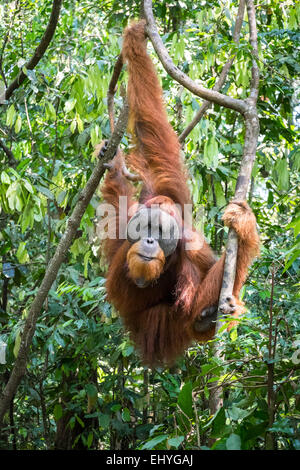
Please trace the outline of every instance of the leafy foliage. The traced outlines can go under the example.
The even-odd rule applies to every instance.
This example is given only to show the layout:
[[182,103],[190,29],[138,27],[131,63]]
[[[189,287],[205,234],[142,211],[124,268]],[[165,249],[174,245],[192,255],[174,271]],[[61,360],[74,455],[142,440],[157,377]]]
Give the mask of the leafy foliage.
[[[211,345],[193,345],[173,369],[143,369],[117,315],[105,299],[105,263],[101,256],[95,230],[96,209],[102,194],[96,194],[83,217],[78,235],[51,290],[37,325],[26,373],[6,419],[1,448],[14,449],[78,448],[97,449],[260,449],[265,448],[300,449],[299,425],[300,409],[299,364],[299,264],[300,245],[299,182],[300,152],[297,140],[299,121],[296,86],[298,82],[299,62],[296,44],[299,37],[299,6],[292,2],[271,0],[257,6],[261,82],[259,95],[260,139],[249,198],[258,220],[262,241],[261,256],[252,267],[244,293],[248,312],[232,332],[222,334],[220,344],[224,353],[222,362],[213,356]],[[109,135],[106,94],[113,67],[120,50],[122,29],[129,19],[139,14],[140,2],[94,2],[85,0],[78,2],[64,1],[57,32],[36,70],[23,70],[28,79],[0,109],[0,215],[0,341],[6,343],[6,363],[0,364],[1,389],[5,386],[20,346],[20,339],[29,307],[81,190],[85,185],[94,164],[92,154],[94,146]],[[237,54],[223,91],[234,97],[246,97],[249,85],[251,59],[245,22],[239,47],[232,42],[231,35],[237,9],[237,1],[224,3],[213,0],[198,2],[155,2],[154,9],[164,42],[176,64],[192,77],[211,89],[230,54]],[[214,106],[188,136],[184,146],[197,222],[218,254],[227,239],[221,220],[221,212],[232,196],[239,167],[244,136],[242,119],[232,111]],[[15,78],[38,44],[49,18],[51,1],[4,2],[0,7],[0,91]],[[161,78],[171,122],[178,133],[182,132],[200,107],[200,101],[169,78],[153,54]],[[223,391],[224,404],[214,416],[210,412],[210,394],[219,385]],[[116,110],[121,102],[119,90],[115,98]],[[272,309],[270,303],[273,277]]]

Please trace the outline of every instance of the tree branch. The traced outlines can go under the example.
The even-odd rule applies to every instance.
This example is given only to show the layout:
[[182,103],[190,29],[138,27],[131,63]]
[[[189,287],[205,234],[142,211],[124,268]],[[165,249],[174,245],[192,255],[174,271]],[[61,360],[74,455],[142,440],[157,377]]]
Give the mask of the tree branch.
[[227,96],[218,92],[218,91],[207,89],[196,83],[189,77],[179,69],[175,65],[161,39],[156,26],[152,10],[152,0],[144,0],[144,12],[147,23],[146,27],[146,31],[163,66],[170,76],[194,94],[204,99],[220,105],[237,111],[243,114],[246,110],[246,105],[244,101]]
[[[39,62],[43,56],[51,41],[54,35],[55,31],[58,21],[62,3],[63,0],[53,0],[52,10],[48,24],[44,34],[41,40],[32,57],[24,66],[28,70],[33,70]],[[25,73],[21,70],[18,75],[8,87],[4,94],[4,99],[0,97],[0,105],[4,100],[8,100],[16,89],[25,81],[27,77]]]
[[[179,142],[183,143],[185,139],[202,118],[206,112],[213,104],[209,101],[204,101],[198,112],[193,119],[180,135],[179,138]],[[243,22],[245,7],[245,0],[240,0],[233,35],[233,41],[238,45],[240,38],[240,34]],[[229,71],[232,65],[235,58],[235,55],[227,61],[224,66],[218,79],[213,88],[214,91],[220,91],[224,84],[226,80]]]
[[59,268],[63,262],[80,224],[81,219],[105,171],[104,163],[112,159],[115,152],[119,145],[127,126],[128,116],[128,105],[125,103],[114,131],[108,143],[107,149],[102,159],[99,160],[90,177],[85,187],[82,191],[72,214],[68,221],[66,231],[58,245],[55,254],[48,265],[42,282],[27,316],[26,321],[22,335],[21,343],[18,355],[8,382],[2,394],[0,401],[0,426],[2,425],[4,416],[8,409],[12,398],[15,394],[19,384],[26,371],[26,366],[30,347],[35,330],[37,320],[45,300],[52,285],[57,276]]
[[[267,372],[267,397],[268,401],[269,427],[270,429],[273,425],[275,417],[275,405],[276,393],[274,389],[274,375],[275,371],[274,362],[276,347],[275,342],[277,337],[273,336],[273,310],[274,290],[275,272],[275,268],[274,263],[272,267],[271,290],[270,298],[269,317],[269,334],[268,349]],[[275,437],[273,432],[267,431],[265,441],[265,446],[266,450],[275,450]]]
[[[256,105],[258,96],[259,78],[259,72],[255,56],[254,55],[252,67],[252,77],[250,89],[250,97],[245,101],[248,110],[244,113],[245,123],[245,138],[243,154],[240,170],[236,185],[234,200],[245,200],[247,195],[248,189],[256,153],[259,131],[259,122]],[[236,266],[238,246],[238,240],[234,229],[229,230],[226,252],[223,281],[219,301],[219,311],[216,332],[220,327],[221,312],[222,307],[226,305],[226,298],[232,295],[236,272]],[[249,21],[250,37],[250,42],[254,51],[257,51],[257,37],[255,15],[255,10],[253,0],[246,0]]]
[[0,140],[0,147],[6,155],[8,158],[10,166],[16,167],[17,161],[14,156],[12,151]]
[[107,96],[107,102],[108,110],[110,125],[111,132],[115,131],[114,130],[114,97],[116,90],[117,82],[121,72],[123,65],[123,59],[122,54],[120,54],[115,64],[113,74],[109,84]]
[[255,8],[253,0],[247,2],[247,7],[248,19],[250,35],[250,43],[252,47],[253,56],[251,73],[252,77],[250,87],[250,94],[249,99],[252,105],[256,105],[258,97],[259,83],[259,78],[258,55],[257,32],[255,12]]
[[[245,119],[245,139],[244,150],[239,175],[237,180],[234,200],[244,200],[246,197],[256,152],[259,129],[259,123],[257,114],[256,103],[258,94],[259,76],[259,72],[256,60],[257,54],[257,37],[255,15],[253,0],[246,0],[248,14],[250,35],[250,41],[253,51],[252,79],[251,82],[250,97],[246,100],[238,100],[227,96],[220,93],[215,90],[208,90],[197,84],[175,66],[172,61],[158,33],[152,11],[152,0],[144,0],[144,12],[147,23],[146,27],[146,31],[165,69],[171,76],[185,87],[195,94],[211,102],[228,107],[241,113]],[[234,230],[230,230],[228,236],[223,280],[219,304],[219,311],[226,302],[226,298],[232,295],[236,272],[236,262],[238,246],[237,236]],[[243,19],[244,4],[242,0],[240,3],[234,38],[235,42],[239,40],[239,33]],[[227,73],[230,62],[227,63],[219,79],[223,80]],[[220,316],[217,325],[216,332],[220,327]],[[210,105],[205,103],[205,107]]]
[[[122,70],[123,64],[123,59],[122,54],[120,54],[115,64],[113,74],[109,84],[107,95],[107,102],[108,110],[110,125],[111,132],[113,132],[115,124],[114,123],[114,97],[116,90],[119,77]],[[126,165],[125,160],[122,155],[122,170],[123,174],[128,180],[135,181],[139,181],[140,179],[139,175],[132,174],[128,169]],[[126,99],[126,92],[124,88],[124,99]],[[106,167],[110,169],[110,164],[107,164]]]

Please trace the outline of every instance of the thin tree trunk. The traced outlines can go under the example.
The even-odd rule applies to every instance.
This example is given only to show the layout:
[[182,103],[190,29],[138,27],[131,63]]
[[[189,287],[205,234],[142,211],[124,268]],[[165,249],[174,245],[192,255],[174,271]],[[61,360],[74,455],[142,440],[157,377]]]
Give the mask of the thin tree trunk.
[[[273,426],[275,415],[275,401],[274,378],[274,369],[275,347],[275,338],[273,342],[273,305],[274,287],[275,267],[274,264],[272,268],[271,291],[270,299],[269,320],[269,336],[268,351],[267,374],[268,400],[269,427]],[[265,446],[266,450],[274,450],[276,442],[275,441],[275,436],[273,432],[269,431],[266,433]]]

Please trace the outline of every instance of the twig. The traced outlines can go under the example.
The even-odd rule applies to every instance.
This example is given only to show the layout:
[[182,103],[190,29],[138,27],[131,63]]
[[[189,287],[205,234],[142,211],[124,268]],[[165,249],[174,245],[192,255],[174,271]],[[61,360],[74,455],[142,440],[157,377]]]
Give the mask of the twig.
[[32,128],[28,111],[27,100],[25,96],[24,100],[25,110],[27,122],[29,130],[31,142],[31,152],[33,151],[34,145],[33,135]]
[[81,219],[94,193],[98,186],[100,180],[104,173],[104,163],[112,158],[121,140],[126,128],[128,119],[128,105],[125,103],[113,134],[110,139],[105,153],[94,169],[85,187],[79,196],[78,201],[70,218],[69,218],[66,231],[56,249],[56,251],[47,268],[44,277],[28,313],[22,336],[20,348],[12,372],[0,399],[0,426],[2,425],[4,416],[9,407],[11,399],[15,394],[19,384],[26,371],[27,360],[30,347],[35,330],[37,320],[46,298],[51,287],[57,276],[60,267],[63,262],[80,224]]
[[195,393],[192,393],[192,399],[195,416],[196,436],[197,434],[197,445],[200,450],[201,442],[200,435],[199,424],[199,420],[197,410],[196,400]]

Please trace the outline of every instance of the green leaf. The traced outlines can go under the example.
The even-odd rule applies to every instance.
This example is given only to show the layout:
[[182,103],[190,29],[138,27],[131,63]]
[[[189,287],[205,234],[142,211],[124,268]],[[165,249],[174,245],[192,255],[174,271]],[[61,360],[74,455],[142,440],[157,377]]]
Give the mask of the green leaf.
[[227,409],[228,417],[234,421],[237,421],[242,420],[253,413],[255,411],[256,407],[253,407],[249,409],[245,410],[233,405],[232,407]]
[[53,413],[54,415],[55,420],[57,421],[62,417],[63,413],[62,406],[60,404],[56,404],[54,407]]
[[47,102],[47,110],[50,117],[51,118],[55,121],[56,117],[56,112],[54,107],[52,103],[51,102]]
[[144,444],[141,449],[144,450],[149,450],[153,449],[160,443],[167,440],[168,435],[160,435],[149,441]]
[[99,417],[99,424],[101,428],[107,429],[109,427],[110,423],[110,416],[107,414],[101,414]]
[[236,327],[235,327],[231,329],[230,332],[230,338],[232,342],[235,342],[237,339],[238,338],[237,329]]
[[227,438],[226,442],[226,446],[227,450],[241,450],[241,439],[239,435],[233,433]]
[[13,124],[15,119],[16,113],[16,111],[14,105],[12,104],[8,109],[6,119],[6,124],[7,126],[12,127]]
[[295,150],[291,158],[292,158],[293,166],[293,170],[298,171],[300,170],[300,150],[299,148]]
[[192,394],[192,384],[191,382],[187,382],[182,388],[178,396],[178,404],[182,411],[190,418],[194,417],[193,416]]
[[120,404],[116,404],[112,406],[111,405],[111,410],[115,412],[119,411],[121,409],[121,405]]
[[76,119],[73,119],[71,123],[70,128],[71,132],[74,133],[76,129],[77,123]]
[[8,204],[11,211],[15,210],[16,206],[17,192],[17,188],[18,182],[15,181],[8,187],[6,192],[6,196],[8,200]]
[[84,126],[83,122],[78,114],[76,116],[76,120],[78,128],[78,132],[80,133],[83,132],[84,128]]
[[89,251],[87,251],[84,256],[84,277],[87,278],[88,276],[88,268],[89,260],[91,256],[91,252]]
[[59,345],[63,348],[65,347],[65,342],[58,332],[57,330],[56,330],[53,335],[53,336],[55,340],[58,344]]
[[29,193],[34,194],[34,190],[31,184],[28,180],[24,179],[23,180],[22,179],[24,186]]
[[101,129],[98,125],[94,125],[96,126],[92,128],[91,131],[90,136],[91,134],[91,143],[93,147],[97,144],[102,140],[102,134]]
[[292,255],[292,256],[287,258],[285,262],[285,267],[282,273],[286,272],[294,262],[295,261],[300,257],[300,249],[297,249]]
[[87,447],[90,448],[92,444],[93,440],[93,434],[94,433],[90,432],[87,439]]
[[77,415],[76,414],[76,419],[83,429],[85,426],[85,425],[81,418]]
[[38,185],[36,185],[36,189],[47,197],[48,199],[53,200],[54,200],[54,196],[52,192],[46,187]]
[[64,191],[61,191],[58,195],[56,199],[57,199],[57,204],[60,205],[62,204],[66,196],[67,192],[63,190]]
[[156,432],[158,430],[162,428],[163,428],[164,425],[162,424],[157,424],[159,425],[154,425],[151,429],[149,434],[151,435],[149,436],[153,436]]
[[179,436],[177,437],[168,439],[168,443],[171,447],[175,447],[177,449],[183,441],[184,440],[184,436]]
[[36,83],[37,81],[37,79],[35,71],[33,70],[27,69],[24,65],[22,68],[22,72],[23,71],[26,76],[27,74],[27,76],[32,83]]
[[21,212],[23,208],[23,201],[19,194],[18,195],[19,191],[17,189],[17,192],[15,196],[15,207],[18,212]]
[[221,437],[225,434],[226,434],[228,426],[226,426],[226,417],[224,407],[221,407],[217,412],[212,420],[212,437]]
[[19,329],[16,335],[15,342],[13,350],[13,355],[14,353],[15,358],[17,358],[21,343],[21,333]]
[[213,134],[206,140],[204,147],[203,162],[207,167],[209,167],[216,168],[218,164],[218,144]]
[[219,208],[224,207],[226,204],[226,200],[224,195],[224,191],[222,186],[220,182],[217,181],[214,183],[215,191],[217,205]]
[[22,121],[21,116],[18,114],[15,124],[15,132],[18,133],[19,133],[20,129],[21,131]]
[[288,191],[289,187],[289,175],[288,164],[287,159],[283,158],[276,162],[275,169],[276,177],[278,188],[281,191]]
[[28,227],[32,228],[34,221],[34,213],[33,208],[31,203],[27,203],[24,210],[22,214],[21,223],[21,229],[23,234]]
[[8,185],[12,182],[11,181],[8,175],[5,171],[2,171],[1,176],[1,182],[5,184],[9,184]]
[[133,353],[134,349],[134,347],[130,345],[131,346],[127,346],[123,351],[122,349],[122,353],[123,357],[128,357]]
[[64,108],[65,113],[69,113],[74,108],[76,104],[76,99],[74,98],[72,98],[67,101],[66,102]]
[[26,242],[20,242],[18,249],[16,253],[16,256],[18,260],[21,264],[23,264],[29,261],[29,257],[28,253],[26,249]]
[[88,395],[92,398],[97,397],[98,391],[97,392],[97,387],[93,384],[87,384],[85,388]]
[[122,418],[124,422],[130,422],[130,412],[128,408],[124,408],[122,412]]

